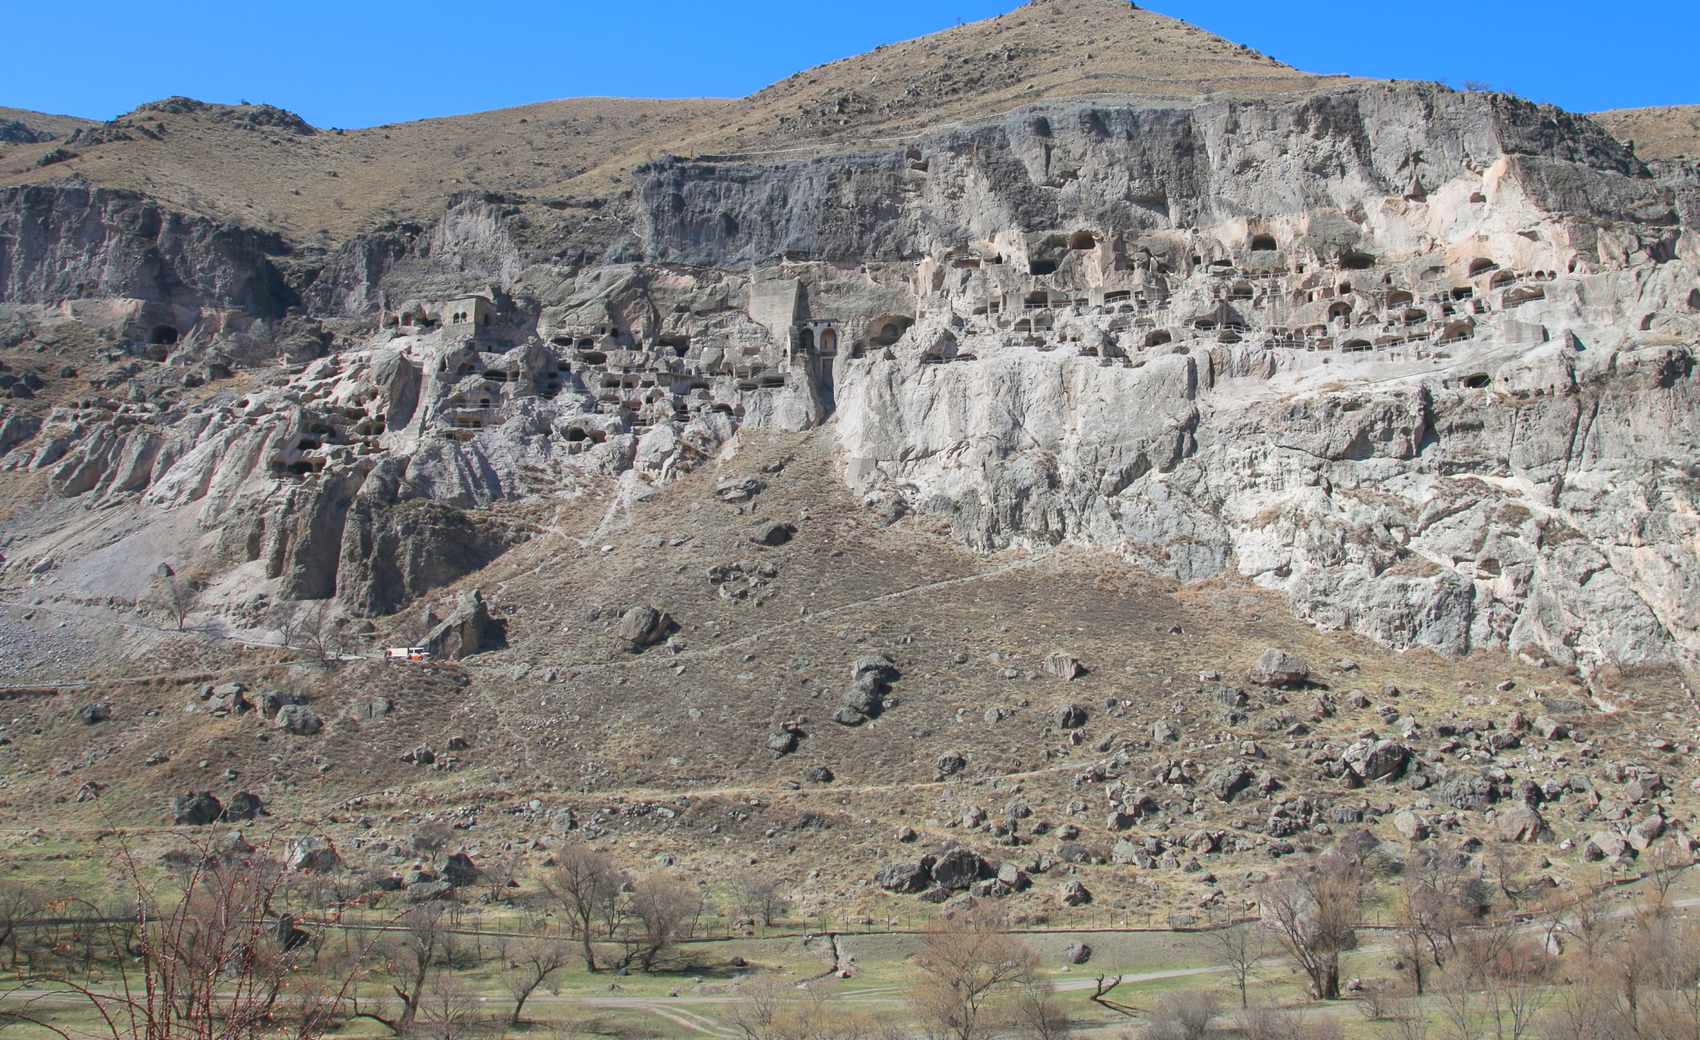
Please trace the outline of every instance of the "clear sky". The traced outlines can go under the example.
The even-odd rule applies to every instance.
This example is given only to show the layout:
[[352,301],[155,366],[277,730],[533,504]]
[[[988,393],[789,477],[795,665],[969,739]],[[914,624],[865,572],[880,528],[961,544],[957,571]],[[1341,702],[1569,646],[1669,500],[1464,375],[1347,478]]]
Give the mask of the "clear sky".
[[[813,65],[1013,9],[1020,0],[631,0],[515,0],[484,4],[433,0],[68,0],[0,0],[6,59],[0,63],[0,105],[105,119],[157,98],[179,94],[215,101],[262,101],[290,108],[321,127],[356,127],[585,95],[661,97],[740,96]],[[1142,6],[1186,20],[1308,71],[1462,82],[1472,80],[1579,111],[1700,102],[1694,52],[1700,45],[1700,5],[1691,0],[1544,0],[1387,0],[1296,3],[1279,0],[1151,0]]]

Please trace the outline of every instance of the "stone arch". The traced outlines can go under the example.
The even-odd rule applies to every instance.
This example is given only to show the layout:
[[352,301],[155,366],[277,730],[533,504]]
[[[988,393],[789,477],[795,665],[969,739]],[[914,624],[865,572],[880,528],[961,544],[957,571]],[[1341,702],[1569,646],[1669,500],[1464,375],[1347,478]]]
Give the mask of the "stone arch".
[[1258,234],[1251,237],[1249,248],[1253,252],[1273,252],[1278,250],[1278,243],[1275,237],[1269,234]]
[[1376,259],[1373,255],[1355,250],[1349,250],[1342,255],[1340,262],[1342,267],[1347,270],[1368,270],[1375,265]]
[[173,325],[161,324],[156,326],[150,331],[149,341],[150,345],[169,346],[177,345],[180,338],[180,333]]
[[1469,266],[1469,276],[1474,277],[1497,270],[1499,266],[1493,259],[1484,257],[1473,260]]
[[835,354],[838,347],[838,335],[836,329],[828,328],[822,332],[819,342],[821,354]]

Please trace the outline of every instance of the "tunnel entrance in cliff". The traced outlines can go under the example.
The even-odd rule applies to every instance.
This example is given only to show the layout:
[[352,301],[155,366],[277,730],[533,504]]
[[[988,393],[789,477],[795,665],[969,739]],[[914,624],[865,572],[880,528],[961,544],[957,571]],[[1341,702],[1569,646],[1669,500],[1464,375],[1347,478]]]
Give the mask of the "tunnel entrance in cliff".
[[157,346],[174,346],[179,342],[180,334],[175,327],[163,324],[154,327],[150,334],[149,344]]

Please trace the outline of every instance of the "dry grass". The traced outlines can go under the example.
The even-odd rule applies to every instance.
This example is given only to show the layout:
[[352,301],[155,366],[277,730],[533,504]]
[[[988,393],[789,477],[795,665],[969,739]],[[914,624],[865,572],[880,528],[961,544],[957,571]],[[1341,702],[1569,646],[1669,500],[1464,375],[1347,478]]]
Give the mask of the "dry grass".
[[1700,157],[1700,105],[1617,110],[1597,113],[1591,117],[1620,140],[1634,142],[1637,154],[1644,159],[1652,160]]

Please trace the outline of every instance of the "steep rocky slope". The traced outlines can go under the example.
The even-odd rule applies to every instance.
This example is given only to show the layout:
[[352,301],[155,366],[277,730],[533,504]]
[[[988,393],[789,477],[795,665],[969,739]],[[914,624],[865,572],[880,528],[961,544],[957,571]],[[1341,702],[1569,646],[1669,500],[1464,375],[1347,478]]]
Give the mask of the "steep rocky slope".
[[[813,613],[870,604],[1038,553],[998,593],[1012,617],[1079,608],[1076,629],[1133,625],[1151,593],[1223,604],[1093,652],[1117,660],[1163,652],[1170,627],[1223,626],[1203,657],[1169,665],[1116,711],[1167,697],[1184,716],[1220,692],[1196,673],[1248,667],[1247,615],[1282,601],[1314,634],[1283,623],[1256,642],[1307,643],[1317,660],[1375,652],[1377,681],[1398,687],[1401,666],[1432,692],[1420,715],[1467,714],[1489,696],[1470,666],[1539,686],[1579,726],[1625,698],[1621,669],[1686,668],[1699,650],[1700,175],[1680,161],[1648,165],[1593,121],[1502,95],[1310,78],[1123,3],[1041,0],[1011,15],[810,72],[741,102],[577,102],[349,134],[316,130],[279,109],[170,100],[86,133],[73,158],[38,167],[52,143],[20,145],[1,156],[0,238],[0,593],[35,613],[16,625],[21,676],[39,683],[63,660],[123,673],[127,651],[55,639],[56,610],[142,626],[132,653],[154,654],[183,623],[239,644],[290,641],[326,657],[427,642],[465,666],[531,771],[579,761],[586,788],[610,799],[683,769],[706,791],[773,786],[792,728],[877,721],[887,689],[858,681],[854,704],[734,703],[748,684],[789,682],[752,667],[708,680],[734,749],[700,767],[645,737],[642,714],[662,711],[693,643],[731,655],[741,639],[785,629],[777,654],[807,654]],[[981,604],[945,595],[924,633],[885,625],[871,650],[926,645],[922,676],[940,705],[857,779],[871,797],[955,774],[937,734],[989,708],[979,679],[950,671],[949,632],[1002,622]],[[1282,776],[1347,782],[1341,722],[1317,745],[1274,693],[1256,704],[1293,743]],[[1658,712],[1692,709],[1672,675],[1638,670],[1626,687],[1649,705],[1614,733],[1613,753],[1656,738]],[[367,667],[298,683],[374,722]],[[1034,741],[1080,742],[1055,732],[980,743],[1002,771],[1044,774]],[[1257,833],[1276,839],[1326,821],[1316,789]],[[524,737],[600,711],[608,727],[561,744]],[[405,737],[424,740],[455,694],[433,686]],[[1091,600],[1056,593],[1126,569],[1117,594]],[[1052,646],[975,647],[1039,671]],[[1443,754],[1514,751],[1478,726]],[[802,502],[761,497],[783,477],[811,488]],[[1233,719],[1191,752],[1252,737]],[[826,738],[835,772],[866,751]],[[1460,795],[1474,813],[1513,789],[1496,775],[1492,796]],[[508,771],[491,782],[515,796],[536,778]],[[128,795],[132,812],[159,793],[145,775]],[[919,755],[945,776],[897,775]],[[635,673],[631,701],[597,707]],[[1456,779],[1436,764],[1409,789]],[[810,541],[828,517],[846,541]],[[512,708],[486,684],[512,675]],[[1183,762],[1171,786],[1205,781]]]

